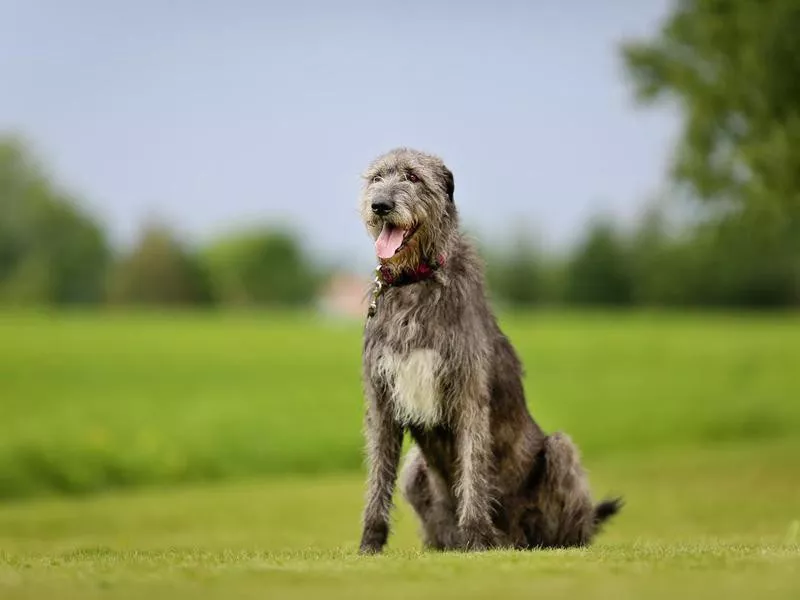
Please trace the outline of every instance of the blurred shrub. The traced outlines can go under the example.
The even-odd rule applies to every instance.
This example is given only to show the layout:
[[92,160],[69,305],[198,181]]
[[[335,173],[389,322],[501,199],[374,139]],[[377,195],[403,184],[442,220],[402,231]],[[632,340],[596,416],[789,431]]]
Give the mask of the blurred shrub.
[[527,307],[544,303],[549,296],[545,271],[546,267],[546,259],[522,233],[516,236],[510,248],[485,251],[487,256],[486,275],[489,288],[505,303],[513,307]]
[[630,243],[632,278],[632,297],[635,304],[662,306],[680,304],[683,296],[682,291],[683,284],[676,254],[677,244],[675,239],[667,232],[663,214],[652,207],[643,217],[633,235]]
[[208,278],[200,261],[175,238],[166,227],[158,225],[148,225],[143,231],[135,248],[115,265],[110,277],[108,292],[109,302],[116,304],[139,305],[179,305],[206,304],[211,301],[211,290]]
[[779,237],[766,236],[756,227],[752,227],[741,221],[730,220],[718,225],[698,227],[693,237],[677,250],[676,254],[682,259],[679,265],[683,267],[679,275],[683,279],[685,292],[682,303],[693,305],[763,308],[798,305],[796,261]]
[[[753,223],[747,212],[718,220],[708,220],[669,229],[659,211],[650,210],[630,234],[624,234],[606,220],[590,220],[582,240],[566,258],[553,257],[534,250],[530,244],[518,241],[511,251],[489,253],[488,281],[492,294],[502,303],[512,306],[532,306],[544,304],[563,304],[579,306],[630,306],[734,308],[770,308],[800,306],[800,256],[794,246],[798,241],[786,231],[772,231],[763,223]],[[788,227],[788,222],[774,223],[771,227]]]
[[565,302],[581,305],[626,305],[631,303],[633,295],[633,286],[632,267],[626,242],[608,221],[598,220],[590,224],[584,239],[578,246],[566,266],[565,279]]
[[0,302],[30,304],[62,304],[96,302],[102,299],[105,274],[110,257],[110,252],[102,230],[98,224],[80,209],[74,199],[56,188],[32,157],[20,140],[6,136],[0,138]]
[[203,258],[211,278],[216,297],[222,304],[242,306],[254,305],[275,306],[302,305],[312,303],[318,288],[317,280],[312,263],[304,254],[300,244],[292,235],[284,231],[264,229],[241,232],[222,238],[205,250]]
[[677,235],[668,235],[656,219],[643,222],[633,237],[631,259],[634,269],[634,297],[638,304],[664,306],[687,306],[759,308],[799,305],[798,276],[794,254],[785,244],[787,237],[766,235],[760,227],[748,224],[744,218],[729,218],[721,222],[700,223],[682,231]]

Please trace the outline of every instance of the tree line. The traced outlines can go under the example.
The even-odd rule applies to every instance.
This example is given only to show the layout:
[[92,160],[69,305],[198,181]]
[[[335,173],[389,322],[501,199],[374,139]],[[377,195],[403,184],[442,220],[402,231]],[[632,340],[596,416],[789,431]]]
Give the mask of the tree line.
[[577,244],[563,255],[548,253],[532,243],[521,240],[500,252],[491,252],[487,265],[489,287],[496,300],[514,307],[571,305],[577,306],[628,307],[691,307],[753,309],[800,307],[800,274],[797,255],[778,240],[759,238],[743,220],[726,223],[724,227],[705,223],[686,226],[677,230],[660,211],[652,210],[631,229],[622,228],[610,219],[598,218],[590,220]]
[[313,264],[290,232],[268,229],[242,231],[223,236],[204,248],[191,248],[163,224],[146,223],[133,247],[127,252],[115,252],[103,227],[75,198],[57,187],[19,138],[3,135],[0,139],[0,305],[48,305],[107,304],[176,306],[187,305],[295,305],[311,302],[315,296],[318,279]]
[[[18,138],[0,139],[0,305],[64,305],[89,304],[177,306],[301,306],[313,303],[330,272],[314,262],[290,231],[266,228],[230,232],[200,249],[185,244],[166,226],[156,223],[145,224],[131,250],[115,253],[101,224],[70,195],[56,188]],[[486,248],[488,285],[495,300],[513,308],[546,305],[602,306],[638,306],[783,307],[800,305],[800,274],[797,254],[786,236],[766,234],[743,213],[736,218],[709,220],[676,227],[655,207],[630,230],[623,230],[610,219],[591,219],[580,241],[565,255],[552,255],[538,248],[523,231],[508,248]]]

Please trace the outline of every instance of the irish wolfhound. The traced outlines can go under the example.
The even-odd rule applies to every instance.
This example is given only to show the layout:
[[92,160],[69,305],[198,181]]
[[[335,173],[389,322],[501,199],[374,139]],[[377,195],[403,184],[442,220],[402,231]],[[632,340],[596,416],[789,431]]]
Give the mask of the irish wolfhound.
[[396,149],[376,159],[367,169],[360,207],[365,225],[374,239],[379,265],[364,333],[363,372],[366,400],[365,432],[368,450],[368,487],[360,550],[365,553],[380,552],[388,541],[391,506],[405,430],[416,444],[409,450],[401,479],[402,492],[418,516],[427,548],[474,550],[502,547],[525,549],[588,544],[604,521],[620,510],[620,498],[593,504],[576,447],[564,433],[545,434],[530,415],[524,398],[521,363],[497,323],[486,300],[482,264],[473,247],[459,230],[452,173],[439,158],[410,149]]

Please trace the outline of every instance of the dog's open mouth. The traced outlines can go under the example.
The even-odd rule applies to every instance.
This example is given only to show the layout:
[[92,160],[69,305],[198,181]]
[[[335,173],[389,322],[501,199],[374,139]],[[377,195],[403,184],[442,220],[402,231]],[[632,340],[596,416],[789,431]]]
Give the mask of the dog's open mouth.
[[394,256],[403,249],[403,248],[416,231],[416,226],[409,229],[404,229],[387,222],[385,222],[381,231],[375,243],[375,247],[377,256],[382,259],[388,259]]

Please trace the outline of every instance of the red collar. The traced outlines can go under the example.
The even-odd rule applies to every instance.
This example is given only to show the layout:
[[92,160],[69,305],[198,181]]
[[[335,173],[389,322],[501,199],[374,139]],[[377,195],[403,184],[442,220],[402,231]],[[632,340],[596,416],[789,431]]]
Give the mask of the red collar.
[[368,318],[372,317],[376,314],[377,308],[377,302],[379,298],[385,291],[386,287],[399,286],[422,281],[431,278],[436,270],[445,264],[445,255],[441,254],[434,262],[422,261],[415,270],[404,270],[398,276],[393,276],[390,269],[385,266],[378,267],[372,293],[372,299],[368,308]]
[[425,261],[420,262],[416,269],[407,269],[401,272],[396,276],[392,274],[391,269],[387,266],[380,266],[379,272],[382,283],[387,286],[400,286],[425,280],[433,276],[436,271],[445,264],[445,254],[440,254],[438,258],[431,262]]

